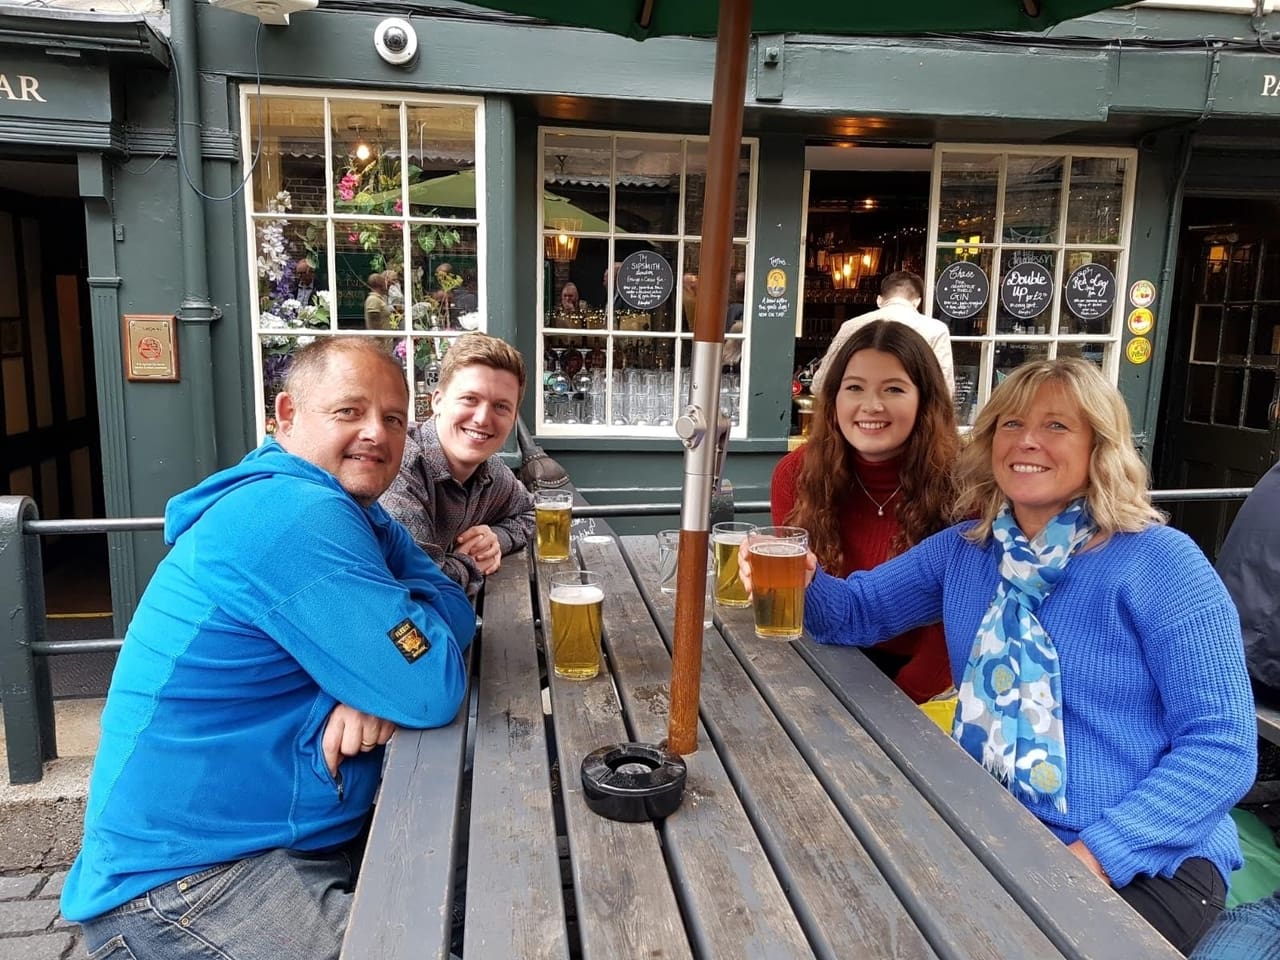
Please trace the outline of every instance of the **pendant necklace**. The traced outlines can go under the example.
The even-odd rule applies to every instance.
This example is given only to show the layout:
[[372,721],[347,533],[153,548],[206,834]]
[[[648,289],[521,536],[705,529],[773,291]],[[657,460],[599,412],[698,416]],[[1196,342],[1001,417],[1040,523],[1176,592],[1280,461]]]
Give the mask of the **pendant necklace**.
[[882,518],[885,514],[885,508],[902,489],[901,482],[890,495],[882,502],[876,500],[869,492],[857,472],[855,470],[854,475],[856,481],[864,493],[877,509],[877,515]]

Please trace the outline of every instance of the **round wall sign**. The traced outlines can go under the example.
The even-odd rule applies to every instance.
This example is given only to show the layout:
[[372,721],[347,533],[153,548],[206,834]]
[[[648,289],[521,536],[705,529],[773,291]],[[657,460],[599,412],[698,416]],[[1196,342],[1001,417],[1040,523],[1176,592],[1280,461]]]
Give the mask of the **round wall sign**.
[[1144,336],[1152,331],[1154,324],[1154,316],[1151,310],[1140,307],[1131,311],[1127,319],[1128,328],[1133,335]]
[[1131,304],[1136,307],[1149,307],[1154,303],[1156,296],[1156,287],[1150,280],[1138,280],[1131,285],[1129,296]]
[[1130,363],[1137,365],[1145,364],[1150,358],[1153,352],[1153,344],[1148,338],[1139,336],[1130,340],[1126,347],[1126,356]]
[[986,304],[989,296],[989,282],[985,273],[977,264],[958,260],[946,267],[938,276],[935,284],[934,301],[939,310],[947,316],[956,319],[968,319],[979,313]]
[[1026,320],[1039,316],[1049,306],[1053,289],[1053,277],[1051,272],[1041,264],[1029,261],[1011,266],[1001,282],[1000,299],[1005,311],[1015,318]]
[[1115,304],[1116,294],[1115,277],[1108,268],[1099,263],[1086,263],[1071,273],[1066,282],[1065,297],[1067,308],[1079,319],[1088,321],[1103,318],[1110,314]]
[[633,309],[643,311],[654,309],[667,300],[674,288],[674,275],[669,262],[659,254],[651,251],[637,251],[627,256],[622,262],[618,273],[617,288],[620,298]]

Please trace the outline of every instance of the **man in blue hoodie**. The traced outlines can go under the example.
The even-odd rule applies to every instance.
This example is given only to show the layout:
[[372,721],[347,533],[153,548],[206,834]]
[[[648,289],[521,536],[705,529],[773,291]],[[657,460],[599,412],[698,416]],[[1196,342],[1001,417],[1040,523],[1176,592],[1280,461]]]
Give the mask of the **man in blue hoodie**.
[[173,548],[155,572],[128,630],[103,713],[101,742],[90,785],[83,847],[67,879],[61,902],[65,917],[83,924],[86,949],[95,957],[177,960],[188,957],[286,960],[337,957],[348,914],[356,864],[348,847],[359,836],[372,806],[386,740],[397,726],[424,728],[450,723],[466,695],[463,652],[474,634],[475,618],[465,596],[376,502],[400,468],[410,400],[401,368],[369,338],[321,338],[298,352],[276,406],[278,432],[240,462],[168,502],[164,538]]

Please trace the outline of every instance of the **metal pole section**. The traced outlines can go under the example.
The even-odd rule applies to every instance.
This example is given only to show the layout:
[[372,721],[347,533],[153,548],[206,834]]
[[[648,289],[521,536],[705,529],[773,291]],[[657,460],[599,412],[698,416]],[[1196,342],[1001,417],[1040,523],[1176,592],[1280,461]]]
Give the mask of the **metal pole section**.
[[220,313],[210,301],[206,256],[207,244],[204,204],[201,104],[195,0],[173,0],[171,7],[171,46],[177,79],[178,189],[184,288],[184,296],[177,314],[183,330],[181,372],[189,385],[195,476],[202,479],[217,468],[210,324]]
[[738,159],[740,155],[751,16],[751,0],[721,0],[718,25],[697,307],[691,365],[691,407],[680,417],[676,431],[686,445],[680,536],[678,556],[668,748],[682,755],[696,751],[702,649],[702,612],[705,593],[711,485],[716,466],[716,441],[725,316],[727,307],[733,216],[736,198]]
[[33,658],[32,644],[44,641],[45,614],[39,537],[23,535],[23,522],[38,518],[37,506],[29,497],[0,497],[0,626],[0,687],[7,745],[10,784],[36,783],[42,779],[44,760],[57,757],[51,694],[47,662]]

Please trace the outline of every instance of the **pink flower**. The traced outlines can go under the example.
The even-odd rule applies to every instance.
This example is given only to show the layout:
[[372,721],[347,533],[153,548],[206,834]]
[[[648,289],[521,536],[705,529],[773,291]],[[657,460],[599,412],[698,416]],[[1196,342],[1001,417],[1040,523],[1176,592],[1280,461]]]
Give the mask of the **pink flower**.
[[343,177],[338,185],[338,191],[341,197],[345,201],[349,201],[353,199],[356,193],[356,189],[359,184],[359,179],[352,171],[348,171]]
[[398,231],[402,230],[402,224],[397,222],[398,223],[392,223],[391,225],[394,230]]
[[354,232],[349,232],[347,236],[348,243],[354,244],[358,243],[359,239],[358,235]]
[[399,199],[395,201],[394,207],[394,211],[398,214],[402,213],[403,211],[402,201]]

